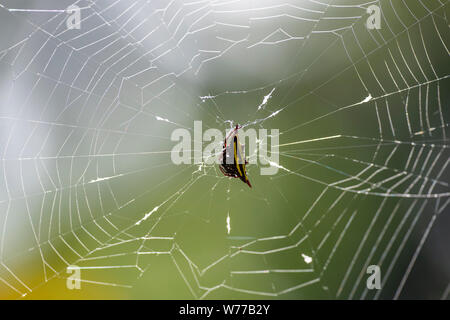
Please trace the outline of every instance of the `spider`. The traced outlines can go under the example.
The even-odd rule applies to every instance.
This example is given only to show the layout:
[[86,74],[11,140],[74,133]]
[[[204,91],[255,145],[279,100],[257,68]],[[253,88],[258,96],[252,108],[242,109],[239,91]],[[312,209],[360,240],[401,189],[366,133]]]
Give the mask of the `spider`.
[[[223,151],[219,159],[220,161],[219,168],[225,176],[234,178],[238,178],[245,183],[251,188],[252,187],[248,179],[246,171],[247,160],[242,161],[242,147],[239,141],[237,136],[237,132],[240,128],[237,124],[235,128],[227,137],[226,136],[223,147]],[[231,146],[227,146],[227,139],[234,133],[233,142]]]

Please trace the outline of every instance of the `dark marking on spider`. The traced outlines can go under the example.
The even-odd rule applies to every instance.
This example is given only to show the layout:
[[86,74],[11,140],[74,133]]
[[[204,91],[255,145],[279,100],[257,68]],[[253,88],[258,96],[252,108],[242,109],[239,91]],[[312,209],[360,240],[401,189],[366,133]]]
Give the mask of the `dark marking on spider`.
[[[243,150],[242,146],[239,141],[237,133],[240,128],[237,124],[235,128],[227,137],[226,136],[223,147],[223,151],[220,157],[220,163],[219,168],[224,175],[228,177],[234,178],[238,178],[245,183],[251,188],[252,187],[246,173],[246,166],[248,163],[246,159],[243,159]],[[235,134],[234,135],[231,145],[227,145],[227,141],[231,135]]]

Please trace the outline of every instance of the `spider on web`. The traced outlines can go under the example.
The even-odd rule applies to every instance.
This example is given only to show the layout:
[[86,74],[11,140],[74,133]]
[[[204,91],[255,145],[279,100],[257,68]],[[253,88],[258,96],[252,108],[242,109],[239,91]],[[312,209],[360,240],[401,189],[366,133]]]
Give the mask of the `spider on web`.
[[[248,178],[246,171],[247,160],[243,156],[243,150],[242,146],[239,141],[237,133],[240,128],[239,125],[236,125],[235,129],[226,137],[224,143],[222,152],[219,158],[220,162],[219,168],[224,175],[228,177],[234,178],[238,178],[245,183],[251,188],[252,187]],[[231,135],[234,135],[231,145],[227,145],[227,141]]]

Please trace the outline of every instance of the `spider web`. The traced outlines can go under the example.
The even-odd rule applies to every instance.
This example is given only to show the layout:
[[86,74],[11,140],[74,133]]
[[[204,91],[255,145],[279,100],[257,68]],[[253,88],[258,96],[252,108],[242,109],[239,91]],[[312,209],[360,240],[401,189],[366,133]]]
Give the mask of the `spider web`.
[[[448,298],[450,281],[448,248],[439,249],[449,236],[430,237],[437,228],[448,228],[449,178],[448,112],[449,64],[448,1],[359,1],[355,0],[249,1],[146,1],[142,0],[52,1],[0,1],[1,33],[0,62],[0,158],[0,297],[5,298],[237,298],[286,298],[395,299],[409,296],[418,280],[433,276],[416,271],[421,261],[430,262],[438,279],[422,296]],[[222,176],[216,165],[174,165],[170,160],[171,132],[179,127],[193,131],[194,120],[202,120],[204,130],[214,127],[226,131],[236,122],[248,128],[280,129],[278,174],[262,177],[256,164],[247,166],[253,189],[236,180]],[[82,290],[68,290],[65,283],[69,264],[81,267]],[[368,290],[366,285],[368,265],[381,266],[381,290]],[[381,6],[381,29],[368,30],[366,8],[373,4]],[[81,8],[81,29],[68,30],[66,8],[75,3]]]

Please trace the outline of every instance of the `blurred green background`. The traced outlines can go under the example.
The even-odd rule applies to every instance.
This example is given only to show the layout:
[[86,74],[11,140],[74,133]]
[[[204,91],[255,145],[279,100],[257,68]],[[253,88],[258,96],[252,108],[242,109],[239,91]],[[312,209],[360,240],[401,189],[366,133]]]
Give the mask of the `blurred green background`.
[[[382,10],[381,30],[366,29],[368,3],[361,1],[195,1],[77,1],[82,17],[80,30],[67,30],[65,10],[73,1],[0,1],[0,90],[3,98],[0,104],[0,298],[14,299],[336,299],[448,298],[450,267],[448,226],[449,180],[448,168],[449,64],[448,1],[374,1]],[[214,127],[224,132],[237,123],[253,129],[280,129],[279,165],[283,167],[273,176],[260,175],[260,165],[247,166],[252,189],[237,179],[224,178],[216,165],[173,165],[169,154],[176,143],[169,138],[176,128],[186,128],[192,132],[195,120],[202,120],[204,130]],[[380,265],[382,290],[366,290],[368,265]],[[68,264],[81,267],[81,290],[67,290]],[[227,232],[227,216],[232,230]]]

